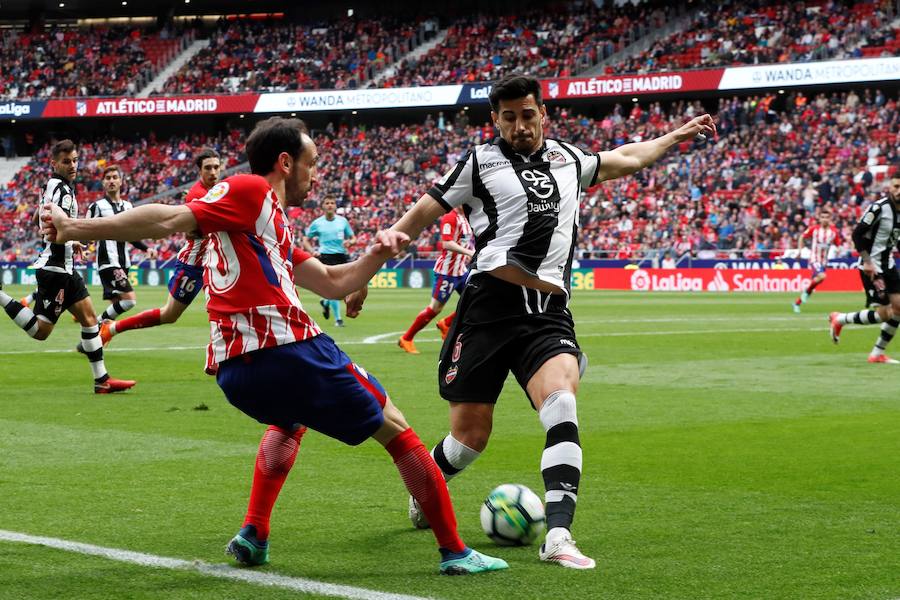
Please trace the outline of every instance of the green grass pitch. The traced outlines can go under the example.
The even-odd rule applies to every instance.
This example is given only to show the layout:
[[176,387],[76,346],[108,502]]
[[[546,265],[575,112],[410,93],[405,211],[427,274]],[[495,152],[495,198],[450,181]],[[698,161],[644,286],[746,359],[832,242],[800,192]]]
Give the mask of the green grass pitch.
[[[445,599],[750,598],[895,599],[900,590],[900,366],[866,364],[865,356],[877,336],[876,327],[846,327],[839,347],[828,340],[824,315],[831,310],[857,310],[862,294],[818,294],[795,316],[788,295],[580,293],[572,301],[579,339],[592,361],[579,393],[580,430],[585,464],[574,531],[581,549],[598,560],[595,572],[572,572],[538,562],[536,548],[496,548],[480,532],[478,505],[494,485],[516,481],[542,493],[539,465],[544,431],[511,378],[498,404],[493,439],[479,462],[450,484],[463,536],[471,546],[508,559],[510,571],[467,579],[437,576],[437,554],[430,532],[412,531],[406,517],[406,493],[387,454],[373,441],[352,449],[310,431],[272,517],[272,563],[260,571],[376,590]],[[178,324],[122,334],[109,347],[105,362],[113,376],[139,380],[133,392],[112,396],[93,396],[87,360],[71,351],[78,339],[78,327],[64,316],[48,342],[33,342],[3,316],[0,326],[0,529],[188,560],[228,564],[222,548],[242,522],[261,426],[231,407],[202,366],[208,331],[201,301]],[[150,568],[20,543],[0,542],[0,598],[248,598],[298,598],[297,592],[209,578],[199,573]],[[372,290],[364,314],[340,331],[329,322],[322,325],[354,359],[379,378],[429,447],[447,432],[447,408],[435,391],[439,332],[431,325],[417,338],[421,356],[402,354],[394,341],[428,300],[427,290]],[[138,288],[139,310],[163,303],[164,289]],[[304,302],[321,321],[316,299],[305,293]]]

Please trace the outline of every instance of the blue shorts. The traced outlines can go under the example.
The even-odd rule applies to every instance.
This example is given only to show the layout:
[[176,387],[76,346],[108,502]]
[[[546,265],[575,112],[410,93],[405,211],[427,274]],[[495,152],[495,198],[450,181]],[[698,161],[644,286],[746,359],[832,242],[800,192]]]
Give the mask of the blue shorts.
[[369,438],[380,428],[384,421],[383,410],[387,395],[379,382],[351,360],[327,335],[321,334],[314,338],[249,353],[220,363],[216,381],[232,405],[259,422],[291,430],[303,425],[350,445],[357,445]]
[[825,274],[825,270],[826,268],[824,264],[819,263],[810,261],[809,265],[811,272],[811,278],[813,279],[820,275]]
[[202,289],[203,283],[203,267],[192,266],[178,261],[173,275],[168,282],[168,289],[171,296],[176,300],[186,305],[190,305]]
[[451,276],[439,274],[435,274],[435,280],[433,285],[432,298],[442,304],[446,304],[454,291],[462,295],[468,273],[461,276]]

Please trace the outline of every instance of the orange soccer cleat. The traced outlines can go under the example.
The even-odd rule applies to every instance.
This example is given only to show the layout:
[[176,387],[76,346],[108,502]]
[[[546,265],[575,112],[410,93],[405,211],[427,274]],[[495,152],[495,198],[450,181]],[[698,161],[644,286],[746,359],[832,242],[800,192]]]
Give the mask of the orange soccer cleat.
[[436,322],[436,326],[439,330],[441,335],[442,340],[446,339],[446,337],[450,328],[450,325],[445,323],[446,322],[442,319]]
[[104,321],[100,326],[99,334],[104,347],[107,346],[113,336],[110,330],[109,321]]
[[133,380],[118,380],[110,377],[102,383],[95,383],[94,390],[95,394],[106,394],[124,391],[133,387],[137,382]]
[[830,325],[829,332],[830,330],[830,336],[832,340],[835,344],[839,343],[840,336],[843,325],[838,322],[838,317],[840,313],[836,312],[831,312],[828,318]]
[[398,346],[406,352],[412,354],[420,354],[415,345],[413,340],[407,340],[402,337],[398,340]]

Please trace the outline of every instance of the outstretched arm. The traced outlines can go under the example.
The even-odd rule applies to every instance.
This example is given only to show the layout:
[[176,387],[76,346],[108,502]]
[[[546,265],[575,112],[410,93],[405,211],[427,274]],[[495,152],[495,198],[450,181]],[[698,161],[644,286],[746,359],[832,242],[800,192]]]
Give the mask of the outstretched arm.
[[461,254],[470,257],[474,255],[473,251],[461,245],[454,241],[450,240],[445,240],[447,241],[442,241],[442,247],[446,250],[455,253]]
[[369,281],[383,265],[386,260],[398,252],[409,243],[409,238],[399,232],[389,230],[376,233],[376,241],[363,256],[349,263],[338,265],[325,265],[316,258],[309,258],[294,267],[294,282],[300,286],[326,298],[340,298],[349,296],[367,286]]
[[408,211],[391,227],[390,231],[394,231],[401,232],[407,236],[409,240],[415,240],[425,228],[447,212],[449,209],[445,207],[434,198],[430,194],[426,193],[416,202],[412,208]]
[[668,149],[685,141],[692,140],[700,134],[711,137],[716,135],[716,127],[713,118],[707,113],[691,120],[677,129],[657,138],[643,142],[632,143],[623,145],[611,151],[600,152],[600,170],[596,181],[614,179],[631,174],[652,164],[665,154]]
[[179,232],[190,232],[197,229],[198,225],[193,213],[186,205],[175,206],[159,204],[149,204],[109,217],[89,219],[71,219],[58,206],[47,204],[41,208],[41,229],[43,234],[58,243],[74,240],[98,240],[129,241],[143,239],[161,239]]

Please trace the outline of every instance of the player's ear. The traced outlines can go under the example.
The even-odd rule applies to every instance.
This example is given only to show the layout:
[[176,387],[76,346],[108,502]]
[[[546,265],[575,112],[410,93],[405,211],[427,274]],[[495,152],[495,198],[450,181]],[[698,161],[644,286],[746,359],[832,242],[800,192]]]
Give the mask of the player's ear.
[[290,172],[293,162],[293,160],[289,153],[285,152],[279,153],[278,163],[282,170],[286,173]]
[[492,110],[491,113],[491,119],[495,127],[499,128],[499,116],[496,112]]

